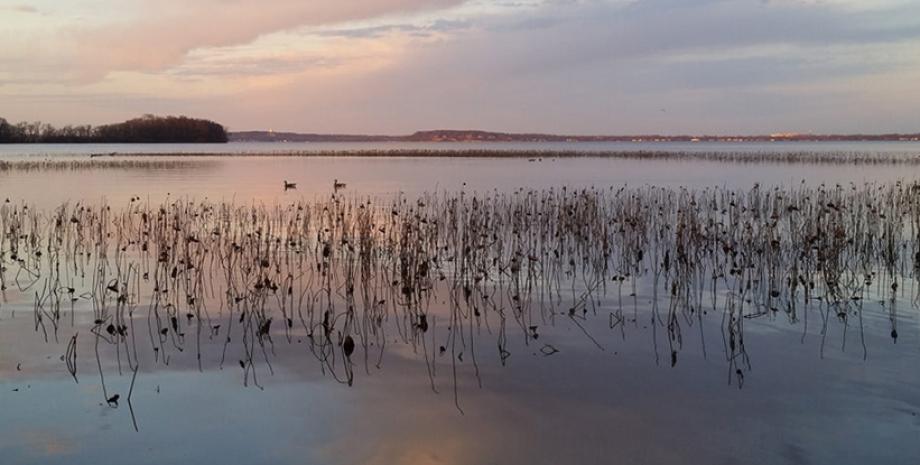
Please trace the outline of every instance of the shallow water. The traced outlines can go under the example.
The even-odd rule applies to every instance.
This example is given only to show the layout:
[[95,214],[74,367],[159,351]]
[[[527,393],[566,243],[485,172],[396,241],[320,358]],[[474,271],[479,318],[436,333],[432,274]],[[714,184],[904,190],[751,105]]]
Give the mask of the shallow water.
[[[125,156],[101,157],[105,161],[133,161],[161,163],[150,168],[79,170],[0,171],[0,196],[42,207],[52,207],[65,202],[107,202],[118,205],[135,196],[158,203],[168,196],[251,202],[281,203],[296,199],[328,195],[335,179],[347,184],[349,194],[371,196],[439,191],[494,191],[509,192],[522,187],[532,188],[643,185],[702,187],[719,186],[745,188],[755,185],[842,184],[911,179],[917,169],[916,165],[881,164],[873,165],[820,165],[769,163],[725,163],[710,161],[644,160],[600,158],[539,158],[534,161],[524,158],[307,157],[221,156],[187,158],[166,155],[139,159]],[[99,147],[72,145],[50,146],[0,146],[0,160],[45,159],[86,161]],[[920,155],[920,143],[902,143],[848,144],[782,144],[789,151],[837,152],[864,149],[869,153],[883,153]],[[224,153],[269,153],[273,150],[287,151],[268,144],[226,144],[211,146],[184,146],[190,151],[220,150]],[[759,152],[769,147],[763,144],[705,144],[704,151]],[[184,148],[167,145],[101,147],[106,151],[132,151],[146,153]],[[491,150],[527,148],[531,145],[471,144],[442,144],[434,147],[441,149],[479,147]],[[671,151],[693,150],[693,144],[644,144],[642,149]],[[575,150],[591,151],[593,144],[546,144],[534,147],[540,150],[560,150],[559,145]],[[363,146],[343,143],[332,150],[390,149],[389,145]],[[604,150],[637,150],[626,144],[607,144],[600,147]],[[79,155],[39,155],[46,149]],[[285,180],[296,183],[297,190],[285,191],[282,186]],[[314,151],[330,150],[329,144],[306,147]],[[169,161],[177,161],[177,166],[168,166]]]
[[[824,327],[815,308],[808,324],[779,315],[745,321],[745,343],[750,362],[739,375],[728,361],[722,312],[717,310],[685,323],[677,363],[673,363],[667,331],[652,321],[653,296],[646,281],[639,284],[635,298],[626,296],[626,314],[636,318],[611,331],[608,317],[618,305],[616,290],[608,289],[598,310],[579,325],[565,318],[540,324],[539,341],[509,330],[509,356],[503,365],[493,325],[476,334],[477,377],[468,348],[439,354],[433,346],[422,350],[395,336],[384,349],[382,362],[358,360],[352,387],[337,382],[305,346],[303,333],[288,339],[276,332],[272,367],[257,366],[260,388],[247,380],[234,357],[221,364],[225,341],[190,322],[183,352],[170,349],[170,364],[154,363],[149,350],[143,352],[130,407],[125,402],[133,374],[109,346],[100,355],[107,391],[123,395],[117,408],[106,404],[94,356],[93,307],[87,300],[77,303],[71,328],[66,308],[62,336],[47,343],[35,324],[31,290],[9,287],[0,303],[0,447],[1,463],[182,463],[196,461],[233,464],[272,463],[458,463],[909,463],[920,454],[920,319],[916,306],[918,285],[908,277],[895,297],[898,339],[892,340],[889,304],[866,300],[862,332],[833,322]],[[272,205],[330,196],[333,178],[347,183],[348,196],[391,199],[395,193],[479,191],[635,185],[750,188],[754,183],[785,186],[917,180],[917,173],[905,166],[827,166],[644,161],[585,158],[529,162],[525,159],[299,158],[213,158],[200,167],[0,172],[0,195],[47,213],[63,201],[106,202],[117,209],[129,205],[133,195],[153,204],[180,197]],[[70,376],[61,358],[73,331],[78,335],[78,383]],[[447,299],[432,301],[432,339],[450,324]],[[283,191],[281,180],[298,182],[298,190]],[[97,148],[60,146],[62,154]],[[1,146],[10,159],[27,155]],[[559,352],[541,352],[548,344]]]

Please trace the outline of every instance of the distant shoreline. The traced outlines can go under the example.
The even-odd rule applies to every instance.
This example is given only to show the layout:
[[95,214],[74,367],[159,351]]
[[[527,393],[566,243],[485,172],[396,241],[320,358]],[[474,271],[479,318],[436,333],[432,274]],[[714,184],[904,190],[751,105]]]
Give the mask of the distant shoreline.
[[[344,145],[357,143],[404,144],[461,144],[492,143],[497,145],[521,143],[548,144],[575,144],[608,143],[638,144],[677,143],[687,144],[700,143],[735,144],[793,143],[896,142],[913,143],[920,142],[920,136],[912,138],[836,139],[786,139],[728,138],[691,140],[675,138],[665,139],[649,139],[627,140],[613,139],[591,140],[430,140],[276,140],[232,139],[224,142],[208,141],[144,141],[104,142],[100,141],[6,142],[0,141],[0,146],[31,146],[40,145],[61,146],[72,145],[76,146],[159,145],[215,145],[232,146],[238,144],[289,144],[293,143],[320,144],[340,144]],[[130,155],[130,152],[116,155]],[[110,152],[99,155],[110,155]]]
[[367,142],[417,142],[421,143],[460,142],[563,143],[594,142],[632,142],[636,143],[659,142],[735,142],[877,142],[881,141],[902,142],[920,142],[920,133],[902,134],[898,133],[880,134],[818,134],[784,133],[761,135],[575,135],[565,135],[530,133],[507,133],[471,130],[435,130],[433,131],[418,131],[409,135],[390,136],[386,135],[334,134],[318,134],[265,131],[241,131],[228,133],[228,142],[282,142],[295,143],[299,142],[344,143]]

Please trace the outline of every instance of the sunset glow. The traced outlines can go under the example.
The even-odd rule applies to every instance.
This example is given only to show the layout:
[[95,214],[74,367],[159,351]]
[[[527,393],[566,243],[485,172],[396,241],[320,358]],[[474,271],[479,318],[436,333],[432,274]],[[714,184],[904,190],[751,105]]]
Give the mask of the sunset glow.
[[58,124],[115,122],[146,113],[193,115],[217,119],[233,130],[266,129],[325,132],[403,133],[420,129],[459,128],[570,133],[723,133],[912,131],[920,126],[920,95],[913,89],[920,76],[920,4],[907,1],[706,0],[532,1],[439,0],[271,1],[92,0],[75,2],[0,0],[0,107],[8,120],[43,120]]

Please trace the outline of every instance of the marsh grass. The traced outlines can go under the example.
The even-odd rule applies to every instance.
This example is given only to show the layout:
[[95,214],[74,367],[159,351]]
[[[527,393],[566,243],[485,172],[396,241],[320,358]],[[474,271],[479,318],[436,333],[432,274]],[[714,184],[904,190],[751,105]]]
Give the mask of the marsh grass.
[[[864,357],[868,355],[863,322],[864,302],[877,299],[889,312],[892,340],[897,338],[897,302],[920,267],[920,184],[896,183],[855,185],[686,189],[656,187],[519,190],[511,192],[435,192],[411,198],[372,199],[335,193],[324,198],[281,205],[246,205],[185,199],[150,205],[135,198],[124,208],[76,203],[41,212],[15,202],[0,204],[0,285],[32,300],[35,330],[50,343],[70,339],[63,361],[76,381],[75,304],[91,307],[95,357],[105,399],[109,400],[101,354],[112,357],[119,373],[137,371],[144,359],[154,366],[170,364],[173,358],[192,353],[200,371],[210,362],[220,368],[238,365],[243,384],[262,387],[262,377],[273,374],[278,344],[303,347],[323,373],[344,384],[353,385],[357,374],[381,367],[388,344],[405,344],[426,364],[432,390],[440,391],[440,373],[446,368],[458,409],[458,373],[471,372],[480,385],[479,362],[485,356],[504,364],[520,349],[557,357],[559,342],[546,339],[546,328],[567,325],[601,352],[639,326],[651,327],[657,363],[677,365],[687,330],[702,329],[704,318],[720,320],[727,383],[742,386],[752,363],[745,345],[745,326],[754,318],[782,319],[801,326],[804,340],[810,325],[819,324],[822,356],[828,343],[857,344]],[[202,357],[202,343],[221,344],[220,360],[208,362]],[[831,324],[844,329],[841,341],[827,341]],[[640,294],[652,304],[640,310]]]
[[27,160],[0,160],[0,172],[35,171],[70,171],[115,169],[120,170],[177,170],[206,167],[215,165],[217,160],[193,159],[177,159],[174,155],[167,158],[161,159],[139,158],[74,158]]
[[[120,154],[116,153],[77,158],[72,157],[10,160],[0,160],[0,172],[107,170],[180,170],[213,166],[226,158],[416,158],[468,158],[519,159],[534,163],[571,158],[599,158],[615,160],[704,162],[742,164],[794,164],[871,166],[900,165],[911,166],[920,165],[920,154],[909,152],[784,152],[770,151],[748,152],[661,151],[519,150],[469,149],[465,150],[447,149],[391,149],[387,150],[354,150],[254,153],[190,153],[174,154],[146,153]],[[334,182],[334,191],[344,188],[344,184]]]
[[[463,149],[383,149],[379,150],[333,150],[254,153],[184,153],[170,156],[197,158],[244,157],[350,157],[463,158],[509,158],[524,159],[531,162],[540,162],[558,158],[596,158],[655,161],[702,161],[726,163],[762,164],[766,163],[785,164],[850,165],[920,165],[920,154],[915,152],[823,151],[711,151],[624,150],[620,151],[590,150],[533,150]],[[164,154],[150,153],[118,154],[118,157],[133,158],[160,157]]]

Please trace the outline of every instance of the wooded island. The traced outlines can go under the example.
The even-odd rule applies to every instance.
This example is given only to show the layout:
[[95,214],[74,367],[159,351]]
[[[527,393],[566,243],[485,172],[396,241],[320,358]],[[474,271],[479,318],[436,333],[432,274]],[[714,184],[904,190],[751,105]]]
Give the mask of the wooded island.
[[227,131],[222,125],[208,120],[172,116],[162,117],[151,115],[145,116],[120,123],[97,126],[86,125],[57,127],[39,122],[24,122],[12,124],[0,117],[0,143],[178,143],[226,143],[228,139]]

